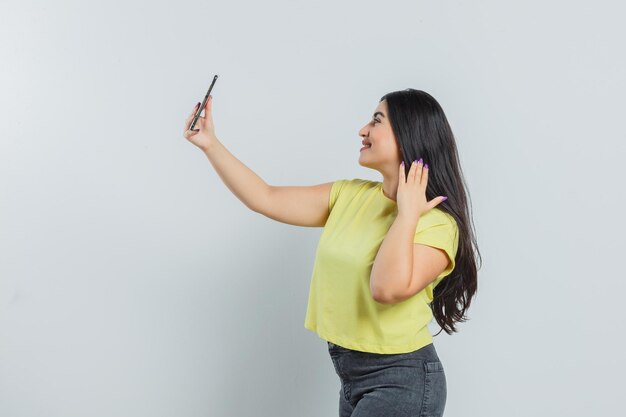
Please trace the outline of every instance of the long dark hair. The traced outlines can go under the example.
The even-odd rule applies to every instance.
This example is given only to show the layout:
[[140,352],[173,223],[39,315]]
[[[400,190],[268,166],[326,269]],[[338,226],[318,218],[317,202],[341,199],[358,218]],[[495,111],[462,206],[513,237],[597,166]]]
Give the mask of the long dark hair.
[[402,156],[407,174],[414,160],[422,158],[429,166],[429,175],[426,196],[428,201],[438,196],[446,195],[448,199],[438,204],[437,208],[450,214],[456,220],[459,231],[459,241],[454,270],[436,285],[431,306],[433,315],[440,327],[448,333],[457,332],[454,323],[467,321],[465,314],[477,290],[477,275],[476,254],[480,257],[472,224],[470,229],[471,216],[468,209],[466,189],[454,136],[443,110],[437,101],[425,91],[409,89],[391,92],[383,96],[380,101],[387,100],[389,120]]

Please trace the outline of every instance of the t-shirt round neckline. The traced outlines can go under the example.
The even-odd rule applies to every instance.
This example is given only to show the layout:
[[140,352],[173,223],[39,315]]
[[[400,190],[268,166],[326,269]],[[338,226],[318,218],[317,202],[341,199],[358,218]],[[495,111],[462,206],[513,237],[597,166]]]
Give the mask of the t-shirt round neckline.
[[384,194],[383,189],[383,183],[379,181],[378,186],[380,195],[388,202],[392,203],[397,204],[397,201],[391,199]]

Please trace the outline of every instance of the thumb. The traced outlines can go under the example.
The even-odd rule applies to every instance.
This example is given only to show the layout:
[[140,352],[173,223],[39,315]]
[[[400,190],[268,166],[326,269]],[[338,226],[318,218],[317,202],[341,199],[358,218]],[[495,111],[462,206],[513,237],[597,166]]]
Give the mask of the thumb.
[[204,110],[205,108],[205,116],[206,116],[211,112],[212,106],[212,95],[209,95],[209,97],[206,102],[205,105]]
[[431,209],[438,206],[440,204],[447,199],[447,196],[439,196],[431,200],[431,205],[430,209]]

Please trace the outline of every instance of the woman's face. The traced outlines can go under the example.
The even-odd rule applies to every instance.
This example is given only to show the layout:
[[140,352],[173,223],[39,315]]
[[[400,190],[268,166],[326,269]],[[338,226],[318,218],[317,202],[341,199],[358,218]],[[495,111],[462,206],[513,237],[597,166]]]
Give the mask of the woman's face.
[[[370,121],[360,129],[359,134],[366,143],[372,146],[360,149],[359,164],[380,171],[392,172],[394,168],[397,172],[401,159],[401,153],[388,118],[387,105],[387,101],[383,100],[378,104]],[[369,145],[362,145],[363,147]]]

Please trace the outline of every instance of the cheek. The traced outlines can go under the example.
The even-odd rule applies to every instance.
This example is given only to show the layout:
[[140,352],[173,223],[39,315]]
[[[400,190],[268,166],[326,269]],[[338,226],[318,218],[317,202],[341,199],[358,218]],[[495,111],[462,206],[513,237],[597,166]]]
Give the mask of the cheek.
[[392,139],[392,140],[385,142],[381,147],[381,151],[390,157],[396,159],[401,160],[400,157],[401,153],[399,148],[396,142]]
[[390,153],[393,154],[397,153],[398,146],[397,145],[393,139],[388,139],[390,140],[385,140],[384,142],[380,143],[380,148],[386,152],[386,153]]

